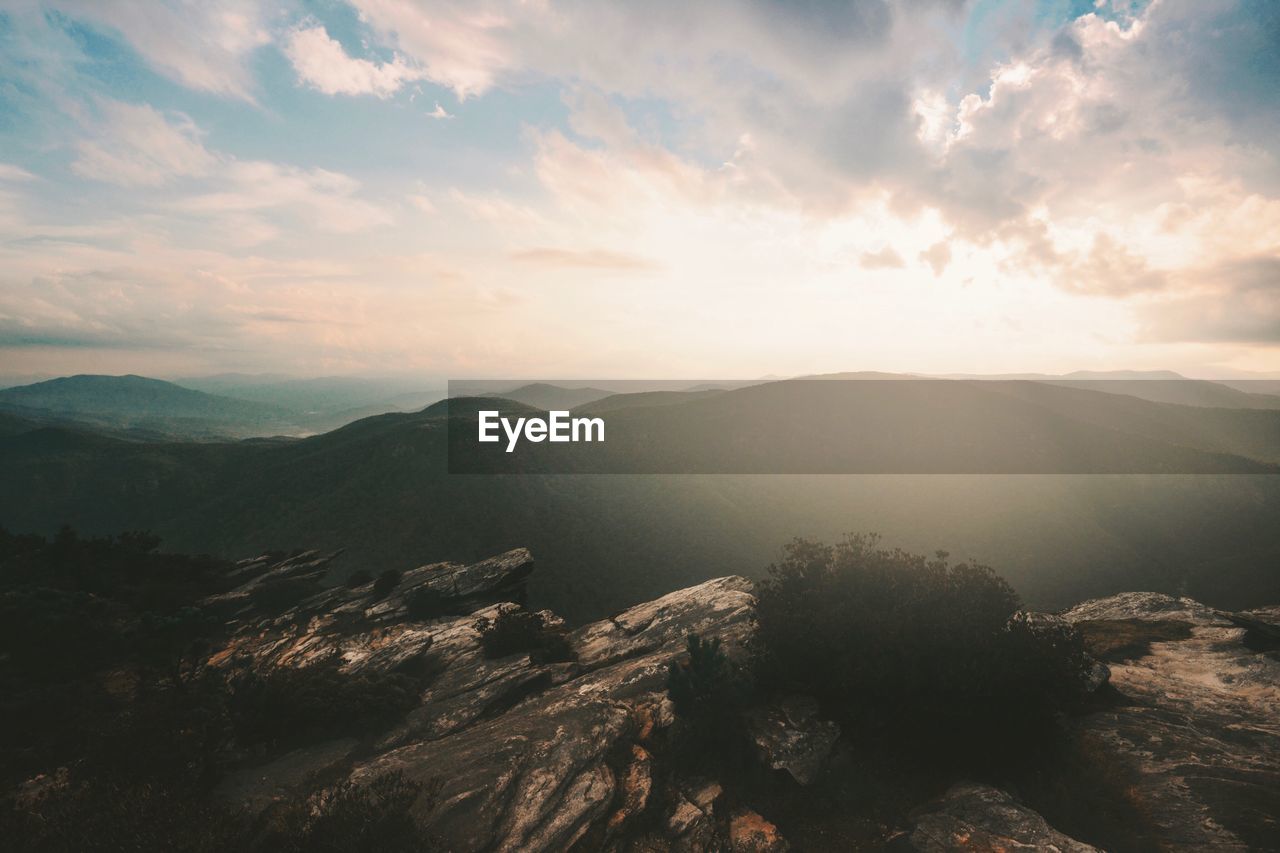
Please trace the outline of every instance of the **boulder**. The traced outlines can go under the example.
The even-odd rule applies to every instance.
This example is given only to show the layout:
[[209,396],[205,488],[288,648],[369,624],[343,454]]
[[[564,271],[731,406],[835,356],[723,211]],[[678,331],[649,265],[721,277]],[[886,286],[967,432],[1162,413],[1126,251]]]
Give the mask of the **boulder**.
[[786,770],[800,785],[809,785],[818,776],[840,735],[839,725],[831,721],[820,719],[818,702],[810,696],[788,696],[764,708],[751,709],[746,715],[747,730],[758,757],[762,763],[774,770]]
[[1266,621],[1267,609],[1244,614],[1244,620],[1189,599],[1151,593],[1127,593],[1080,604],[1063,615],[1084,630],[1126,626],[1141,639],[1143,626],[1149,626],[1151,641],[1137,644],[1125,660],[1111,662],[1111,683],[1124,701],[1075,721],[1079,738],[1107,775],[1125,780],[1126,796],[1143,820],[1133,828],[1140,841],[1165,850],[1221,850],[1275,849],[1280,833],[1280,661],[1248,639],[1253,624]]
[[[260,809],[321,779],[363,784],[391,771],[425,784],[413,811],[446,848],[460,852],[569,850],[781,851],[788,847],[777,827],[713,779],[681,777],[660,762],[675,712],[666,694],[667,668],[683,651],[690,632],[721,641],[725,653],[741,661],[751,634],[755,600],[749,580],[718,577],[573,630],[545,611],[541,622],[562,635],[573,659],[549,664],[522,652],[489,659],[480,643],[476,621],[519,609],[532,560],[521,548],[468,566],[441,562],[406,572],[386,595],[374,594],[373,585],[319,590],[278,613],[255,607],[253,591],[274,580],[313,581],[326,573],[330,556],[309,552],[281,560],[259,558],[236,566],[235,589],[208,605],[234,617],[229,641],[206,660],[207,667],[303,667],[335,659],[346,673],[414,672],[421,677],[419,703],[391,727],[368,736],[315,744],[238,771],[223,781],[221,796]],[[1123,780],[1139,844],[1170,850],[1269,848],[1280,833],[1280,662],[1274,657],[1280,608],[1231,615],[1188,599],[1152,593],[1128,593],[1084,603],[1060,615],[1020,613],[1012,623],[1034,642],[1079,644],[1104,638],[1106,664],[1081,652],[1063,675],[1096,692],[1109,681],[1118,693],[1091,697],[1092,711],[1071,720],[1083,760],[1104,777]],[[917,850],[1094,849],[1060,831],[1000,789],[962,784],[917,816],[895,843]],[[814,786],[841,731],[820,717],[816,701],[796,695],[747,713],[747,730],[763,763]]]
[[730,819],[729,830],[729,848],[732,853],[783,853],[789,849],[789,845],[779,832],[776,826],[754,811],[744,808],[736,811]]
[[946,853],[957,850],[999,852],[1011,850],[1032,850],[1056,853],[1094,853],[1097,849],[1056,831],[1036,812],[1020,804],[1004,791],[984,785],[962,783],[954,786],[933,806],[916,817],[908,833],[898,840],[897,848],[923,853]]
[[[355,765],[350,778],[361,783],[395,770],[414,780],[441,784],[433,804],[424,797],[419,815],[454,850],[561,850],[588,837],[593,844],[626,826],[649,805],[652,782],[649,753],[637,742],[671,719],[663,710],[667,663],[681,652],[688,632],[721,638],[727,651],[739,654],[748,635],[753,602],[748,580],[723,577],[670,595],[569,634],[578,663],[539,667],[523,656],[487,662],[480,654],[471,618],[438,624],[430,654],[443,657],[445,669],[406,724],[380,744],[380,753]],[[516,700],[496,701],[492,687],[522,682],[524,692]],[[617,770],[610,760],[621,750],[631,758]]]

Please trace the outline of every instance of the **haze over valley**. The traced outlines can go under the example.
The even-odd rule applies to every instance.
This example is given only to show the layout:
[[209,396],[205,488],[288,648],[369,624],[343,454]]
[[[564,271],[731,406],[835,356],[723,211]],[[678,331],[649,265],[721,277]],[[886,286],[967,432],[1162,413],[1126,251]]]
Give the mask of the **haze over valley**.
[[[0,392],[6,434],[0,440],[0,517],[11,530],[53,533],[64,523],[88,534],[140,528],[159,533],[167,548],[235,557],[301,547],[344,548],[335,568],[411,569],[425,554],[466,561],[519,545],[537,549],[541,568],[531,587],[533,600],[574,618],[595,618],[678,586],[763,565],[794,535],[832,539],[852,530],[876,530],[895,544],[926,552],[940,547],[998,566],[1033,606],[1056,607],[1090,596],[1134,588],[1195,592],[1209,601],[1242,608],[1280,593],[1271,569],[1280,553],[1280,533],[1270,521],[1280,509],[1280,478],[1268,473],[1280,459],[1280,414],[1271,397],[1210,382],[1157,379],[930,380],[833,374],[832,379],[759,382],[728,390],[642,391],[542,384],[509,388],[510,397],[458,398],[411,412],[389,411],[309,438],[271,438],[276,421],[255,422],[270,404],[212,395],[130,377],[69,380]],[[573,473],[578,445],[566,445],[569,460],[540,474],[449,475],[449,428],[471,440],[478,406],[542,412],[538,404],[603,415],[617,437],[631,427],[664,437],[648,445],[604,444],[630,456],[610,462],[644,474]],[[834,455],[812,455],[812,430],[825,431],[858,459],[890,463],[882,475],[828,475]],[[726,423],[716,410],[756,429],[750,445],[721,468],[704,468]],[[1141,446],[1147,475],[1089,474],[1103,434],[1131,460]],[[969,475],[946,474],[938,443],[956,449],[980,437],[991,446]],[[1059,473],[1036,476],[1028,465],[1027,414],[1033,415]],[[152,392],[149,415],[170,429],[162,435],[116,419],[144,411],[138,388]],[[810,476],[748,474],[751,460]],[[261,439],[214,439],[217,427],[231,424]],[[1224,398],[1249,408],[1221,408]],[[721,469],[718,475],[679,472]]]

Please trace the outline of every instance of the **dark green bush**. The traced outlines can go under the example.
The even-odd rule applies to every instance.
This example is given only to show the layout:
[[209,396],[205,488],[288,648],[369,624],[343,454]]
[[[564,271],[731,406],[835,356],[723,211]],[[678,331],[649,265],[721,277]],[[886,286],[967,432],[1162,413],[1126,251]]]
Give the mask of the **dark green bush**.
[[518,653],[529,653],[537,663],[574,660],[573,652],[563,632],[549,628],[540,614],[520,609],[503,611],[495,618],[481,617],[475,624],[485,656],[489,658],[499,658]]
[[48,853],[80,853],[84,851],[145,851],[180,850],[192,853],[216,853],[248,847],[244,820],[208,795],[196,797],[153,782],[127,783],[114,779],[95,779],[80,783],[52,784],[47,791],[19,802],[0,803],[0,835],[7,849]]
[[269,612],[278,612],[293,607],[306,598],[320,591],[320,585],[310,578],[284,577],[265,580],[251,591],[251,600],[255,606]]
[[677,714],[687,718],[724,716],[724,712],[740,708],[747,692],[744,678],[736,665],[731,662],[723,651],[720,639],[703,640],[698,634],[689,634],[686,640],[686,655],[669,664],[667,689]]
[[701,757],[711,762],[736,759],[745,745],[745,733],[742,713],[751,694],[749,681],[740,668],[727,657],[718,638],[707,641],[696,634],[689,634],[686,643],[686,654],[668,664],[667,692],[684,727],[678,750],[695,765]]
[[345,581],[346,588],[353,589],[364,585],[374,580],[373,575],[366,569],[358,569],[350,574]]
[[83,591],[34,586],[23,586],[0,592],[0,652],[8,656],[9,662],[27,677],[39,681],[53,681],[85,675],[123,653],[128,645],[120,625],[121,609],[102,597]]
[[383,853],[411,853],[441,849],[440,845],[425,832],[414,818],[411,810],[428,811],[433,805],[435,787],[406,780],[400,772],[384,774],[363,787],[347,782],[317,792],[306,798],[298,798],[285,805],[260,848],[285,853],[356,853],[360,851],[379,851]]
[[421,826],[413,813],[430,811],[436,787],[405,780],[400,773],[385,774],[362,787],[349,782],[288,798],[276,806],[263,828],[257,828],[252,818],[232,810],[207,793],[197,798],[159,783],[96,779],[88,783],[56,782],[36,796],[0,804],[0,836],[16,850],[80,853],[87,850],[179,850],[197,853],[239,850],[267,853],[340,853],[433,851],[443,849]]
[[335,659],[300,668],[280,667],[261,673],[249,670],[235,674],[229,681],[229,707],[237,741],[243,744],[282,747],[345,735],[357,735],[386,728],[419,702],[420,680],[404,672],[344,674]]
[[401,572],[392,569],[380,573],[374,582],[372,593],[374,597],[380,599],[385,597],[391,593],[399,583],[401,579]]
[[754,641],[754,666],[763,685],[775,691],[808,693],[819,697],[855,731],[873,739],[884,737],[942,760],[959,753],[992,756],[1025,742],[1023,735],[1041,734],[1056,710],[1068,707],[1081,691],[1082,647],[1068,636],[1046,637],[1009,621],[1019,605],[1012,588],[988,567],[968,562],[951,565],[942,551],[932,559],[881,546],[876,536],[852,536],[834,546],[798,540],[789,545],[783,560],[770,568],[769,577],[757,586],[757,629]]
[[453,602],[446,596],[437,591],[425,586],[414,589],[406,598],[407,613],[410,618],[416,620],[427,620],[449,615],[452,609]]

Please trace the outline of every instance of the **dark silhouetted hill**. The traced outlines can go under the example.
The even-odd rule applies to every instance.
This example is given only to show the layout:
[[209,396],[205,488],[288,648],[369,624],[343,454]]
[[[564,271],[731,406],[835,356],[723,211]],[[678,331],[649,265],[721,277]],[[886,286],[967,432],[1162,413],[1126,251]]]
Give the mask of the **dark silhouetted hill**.
[[[467,434],[481,405],[527,416],[534,409],[490,398],[448,401],[416,413],[385,413],[306,439],[221,442],[133,442],[104,434],[7,422],[0,434],[0,523],[12,530],[52,533],[64,522],[90,533],[151,528],[176,550],[229,556],[304,545],[348,549],[344,558],[364,567],[406,569],[425,551],[462,562],[521,545],[537,548],[543,568],[530,589],[535,600],[576,619],[595,618],[673,588],[715,576],[745,571],[793,535],[833,538],[852,528],[880,530],[889,542],[923,552],[950,543],[958,556],[1000,563],[1021,594],[1035,606],[1061,606],[1089,596],[1136,588],[1190,592],[1221,606],[1244,607],[1280,597],[1273,556],[1280,547],[1280,477],[1269,475],[1176,476],[942,475],[817,476],[544,474],[465,476],[448,474],[449,422]],[[1039,448],[1096,454],[1089,437],[1103,435],[1108,454],[1131,444],[1174,465],[1183,453],[1262,466],[1277,413],[1183,408],[1090,391],[1034,384],[955,383],[930,396],[928,382],[781,382],[687,400],[608,411],[609,441],[628,422],[710,441],[735,419],[754,423],[747,450],[763,460],[774,448],[815,459],[817,437],[857,436],[856,445],[930,448],[935,437],[983,437],[995,424],[1017,429],[983,439],[982,453],[1027,454]]]

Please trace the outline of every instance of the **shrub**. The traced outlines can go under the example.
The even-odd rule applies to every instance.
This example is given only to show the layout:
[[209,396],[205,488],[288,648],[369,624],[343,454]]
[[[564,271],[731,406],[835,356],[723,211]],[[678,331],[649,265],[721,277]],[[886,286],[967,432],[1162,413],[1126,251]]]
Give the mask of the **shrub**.
[[255,606],[269,612],[283,611],[295,605],[321,589],[320,585],[310,578],[287,577],[267,579],[252,590],[251,599]]
[[575,657],[562,631],[550,629],[540,614],[523,610],[508,610],[500,612],[496,618],[481,617],[475,624],[485,656],[489,658],[498,658],[519,653],[529,653],[536,662],[570,661]]
[[437,850],[442,848],[420,826],[411,812],[415,808],[428,812],[433,805],[436,787],[406,780],[400,772],[384,774],[363,787],[348,781],[287,803],[260,848],[288,853],[342,853],[373,850],[394,853]]
[[85,675],[115,659],[127,646],[116,614],[120,609],[104,598],[83,591],[24,586],[0,592],[0,647],[24,676],[37,681],[53,681]]
[[451,599],[430,587],[422,586],[413,590],[406,598],[406,605],[407,615],[413,620],[425,620],[437,618],[451,614]]
[[1060,709],[1071,710],[1101,685],[1106,669],[1088,652],[1083,635],[1073,625],[1058,617],[1045,614],[1020,612],[1013,615],[1007,623],[1001,644],[1001,659],[997,662],[1007,682],[1007,689],[1019,693],[1022,704],[1042,716]]
[[51,783],[44,792],[19,802],[0,803],[0,832],[15,849],[58,851],[106,850],[181,850],[196,853],[237,850],[277,853],[356,853],[371,850],[405,853],[443,849],[417,822],[412,811],[430,811],[437,787],[408,781],[399,773],[389,773],[361,787],[349,782],[287,798],[275,807],[266,826],[258,831],[250,814],[237,813],[207,794],[197,796],[152,782],[123,783],[115,780]]
[[944,551],[932,559],[880,546],[878,537],[858,535],[831,546],[797,539],[758,587],[754,663],[761,682],[774,690],[814,694],[868,738],[887,736],[942,760],[959,752],[992,756],[1023,741],[1019,735],[1042,730],[1056,709],[1067,706],[1078,691],[1083,648],[1067,636],[1045,637],[1009,621],[1019,603],[1011,587],[988,567],[972,563],[950,564]]
[[351,573],[347,578],[345,584],[346,588],[353,589],[364,585],[374,580],[373,575],[366,569],[360,569]]
[[686,641],[686,655],[672,662],[668,669],[667,689],[677,714],[686,717],[717,716],[720,710],[738,708],[746,692],[744,679],[738,669],[723,652],[721,639],[704,640],[697,634],[689,634]]
[[281,667],[262,673],[250,670],[236,674],[229,681],[229,708],[238,742],[248,745],[286,746],[344,735],[357,735],[381,729],[393,723],[419,702],[419,680],[404,672],[347,674],[340,671],[338,661],[332,660],[300,668]]
[[668,664],[667,691],[673,703],[677,717],[685,723],[685,731],[678,747],[684,758],[695,764],[701,759],[722,760],[735,758],[745,743],[745,734],[742,713],[750,693],[748,681],[738,666],[725,655],[720,639],[704,640],[697,634],[689,634],[686,643],[686,654]]
[[196,797],[153,782],[124,783],[111,779],[95,779],[87,782],[50,785],[48,790],[19,802],[0,803],[0,837],[6,838],[6,849],[40,851],[137,850],[179,850],[203,853],[246,848],[242,822],[236,814],[207,795]]
[[401,573],[393,569],[389,569],[379,574],[374,583],[372,590],[373,597],[379,599],[383,598],[390,594],[400,582],[401,578]]

